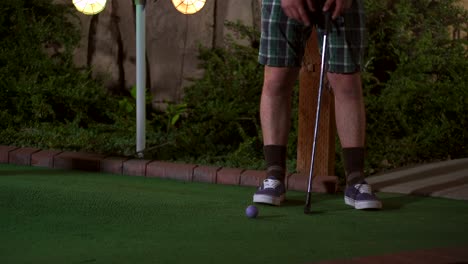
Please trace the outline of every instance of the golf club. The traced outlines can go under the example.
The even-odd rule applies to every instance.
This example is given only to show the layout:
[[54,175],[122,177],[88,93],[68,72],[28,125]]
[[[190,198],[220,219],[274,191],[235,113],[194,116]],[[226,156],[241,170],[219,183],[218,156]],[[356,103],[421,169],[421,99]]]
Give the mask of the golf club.
[[312,185],[313,173],[315,161],[316,148],[317,142],[319,121],[321,105],[321,97],[324,84],[324,79],[328,54],[328,36],[331,30],[332,21],[331,20],[331,12],[327,10],[324,14],[324,33],[322,42],[321,67],[319,86],[317,104],[315,123],[312,150],[310,167],[307,192],[306,202],[304,210],[304,214],[309,214],[311,209],[311,197]]

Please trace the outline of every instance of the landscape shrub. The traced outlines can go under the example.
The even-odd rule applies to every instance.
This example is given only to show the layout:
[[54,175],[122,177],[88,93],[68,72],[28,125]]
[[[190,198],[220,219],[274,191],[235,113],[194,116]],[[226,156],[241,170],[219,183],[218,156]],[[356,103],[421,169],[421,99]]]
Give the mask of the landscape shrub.
[[127,139],[116,138],[132,130],[133,122],[126,121],[127,117],[119,105],[119,98],[110,95],[103,87],[100,81],[91,78],[91,69],[87,68],[78,69],[73,63],[73,53],[80,39],[80,33],[77,26],[78,20],[71,5],[54,4],[52,0],[5,0],[0,2],[0,84],[0,144],[70,150],[86,150],[100,152],[110,151],[122,153],[126,151],[116,149],[113,145],[123,146],[105,140],[104,135],[112,134],[118,143]]
[[[370,172],[407,165],[446,159],[468,157],[468,129],[467,125],[468,115],[468,84],[466,78],[468,71],[466,27],[468,19],[467,10],[462,7],[458,1],[453,0],[441,1],[419,0],[415,1],[366,1],[369,15],[368,20],[370,34],[369,53],[367,67],[365,74],[365,88],[368,123],[368,164]],[[466,36],[460,39],[452,37],[454,31]]]

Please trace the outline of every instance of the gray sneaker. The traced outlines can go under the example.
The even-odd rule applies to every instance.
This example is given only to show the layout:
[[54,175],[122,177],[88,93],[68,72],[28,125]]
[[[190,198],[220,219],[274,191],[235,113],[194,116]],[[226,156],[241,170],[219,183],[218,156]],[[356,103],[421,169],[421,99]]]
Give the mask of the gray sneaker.
[[348,186],[345,190],[345,195],[344,199],[346,204],[355,208],[356,209],[382,209],[382,204],[381,202],[372,191],[371,186],[367,182],[363,181],[362,183],[356,184],[352,186]]
[[285,188],[283,183],[275,178],[270,176],[264,180],[253,196],[253,203],[262,203],[279,206],[285,199]]

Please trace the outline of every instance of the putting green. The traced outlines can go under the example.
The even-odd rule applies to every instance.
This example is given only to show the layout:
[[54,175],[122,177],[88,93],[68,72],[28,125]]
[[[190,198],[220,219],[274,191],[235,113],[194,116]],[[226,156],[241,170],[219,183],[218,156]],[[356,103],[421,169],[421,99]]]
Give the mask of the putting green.
[[282,263],[303,263],[329,259],[338,259],[436,247],[468,245],[468,206],[465,201],[379,193],[386,209],[381,211],[358,211],[344,205],[342,195],[325,195],[313,194],[312,199],[312,215],[303,215],[305,194],[300,192],[288,192],[288,202],[282,207],[259,206],[259,217],[252,219],[245,217],[244,210],[250,204],[254,188],[197,183],[97,173],[92,173],[0,164],[0,263]]

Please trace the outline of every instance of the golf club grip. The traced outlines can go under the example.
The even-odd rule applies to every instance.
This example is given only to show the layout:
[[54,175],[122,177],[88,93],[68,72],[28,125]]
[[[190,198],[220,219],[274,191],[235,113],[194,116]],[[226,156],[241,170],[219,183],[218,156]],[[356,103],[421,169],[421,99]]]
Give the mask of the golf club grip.
[[327,36],[330,31],[331,33],[332,25],[332,16],[331,11],[325,11],[324,14],[324,20],[325,34],[327,34]]

